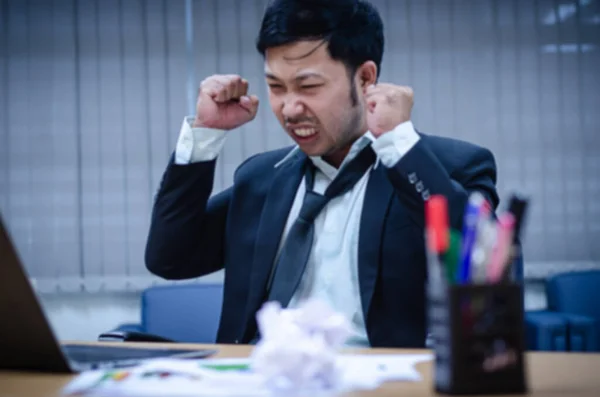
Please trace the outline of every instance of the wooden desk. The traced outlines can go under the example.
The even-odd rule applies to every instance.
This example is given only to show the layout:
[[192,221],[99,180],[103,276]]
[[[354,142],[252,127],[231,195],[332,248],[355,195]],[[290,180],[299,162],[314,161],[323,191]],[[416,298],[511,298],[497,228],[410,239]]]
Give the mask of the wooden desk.
[[[600,393],[600,354],[548,353],[536,353],[527,354],[527,362],[529,378],[530,396],[553,396],[560,397],[581,396],[598,397]],[[0,371],[0,397],[54,397],[61,396],[61,389],[72,379],[73,375],[59,375]],[[424,377],[424,381],[417,383],[394,382],[385,384],[380,388],[374,391],[350,393],[348,396],[396,397],[401,396],[419,397],[436,395],[432,389],[432,370],[431,361],[416,366]],[[250,346],[236,345],[218,345],[219,352],[216,357],[246,357],[250,351]],[[366,354],[422,353],[426,351],[387,349],[369,349],[367,350],[348,350],[348,352]],[[208,347],[205,345],[177,345],[191,348]]]

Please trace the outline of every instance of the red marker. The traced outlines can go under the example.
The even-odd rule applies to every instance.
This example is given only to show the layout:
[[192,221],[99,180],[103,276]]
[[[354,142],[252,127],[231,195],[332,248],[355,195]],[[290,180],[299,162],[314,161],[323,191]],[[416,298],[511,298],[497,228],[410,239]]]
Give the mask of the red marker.
[[430,251],[440,255],[447,251],[449,247],[449,220],[447,199],[441,195],[432,195],[426,203],[425,211],[427,243],[428,248]]

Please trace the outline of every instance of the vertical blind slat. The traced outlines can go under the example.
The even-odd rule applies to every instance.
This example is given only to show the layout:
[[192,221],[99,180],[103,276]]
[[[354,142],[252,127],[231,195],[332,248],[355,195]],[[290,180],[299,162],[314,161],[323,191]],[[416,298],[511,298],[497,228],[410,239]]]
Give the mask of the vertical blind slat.
[[9,180],[10,160],[9,156],[10,150],[9,118],[8,107],[8,43],[8,0],[0,0],[0,83],[4,89],[0,90],[0,127],[2,131],[0,133],[0,155],[2,171],[0,174],[0,213],[3,218],[5,223],[8,221],[8,209],[10,206],[10,185]]
[[143,0],[127,1],[121,2],[122,18],[123,23],[121,28],[123,49],[122,51],[124,119],[124,151],[127,164],[125,177],[126,195],[125,201],[127,217],[127,243],[128,249],[127,274],[140,274],[143,270],[143,256],[145,240],[145,235],[138,231],[148,229],[152,195],[148,195],[148,187],[150,183],[147,170],[150,169],[150,160],[148,156],[147,144],[149,137],[147,114],[147,95],[146,90],[147,78],[144,73],[147,62],[145,51],[143,23]]

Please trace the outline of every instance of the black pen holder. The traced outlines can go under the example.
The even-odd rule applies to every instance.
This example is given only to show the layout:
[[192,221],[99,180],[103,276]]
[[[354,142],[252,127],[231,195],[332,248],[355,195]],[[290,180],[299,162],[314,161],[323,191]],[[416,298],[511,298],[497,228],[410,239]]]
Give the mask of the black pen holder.
[[524,330],[523,289],[522,284],[501,284],[461,285],[440,285],[429,290],[429,322],[434,344],[435,359],[434,370],[434,383],[436,392],[446,394],[521,394],[527,392],[524,356]]

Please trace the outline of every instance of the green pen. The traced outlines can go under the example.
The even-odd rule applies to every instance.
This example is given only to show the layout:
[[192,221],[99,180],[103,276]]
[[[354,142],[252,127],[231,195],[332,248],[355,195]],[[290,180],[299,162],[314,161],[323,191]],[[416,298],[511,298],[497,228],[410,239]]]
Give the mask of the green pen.
[[454,284],[459,282],[459,270],[458,266],[460,261],[461,251],[462,237],[460,232],[454,230],[450,230],[449,235],[449,245],[448,249],[444,254],[443,258],[445,263],[446,273],[446,277],[449,284]]
[[200,366],[209,369],[219,371],[237,371],[235,372],[243,371],[247,371],[251,368],[249,364],[204,364],[200,363]]

